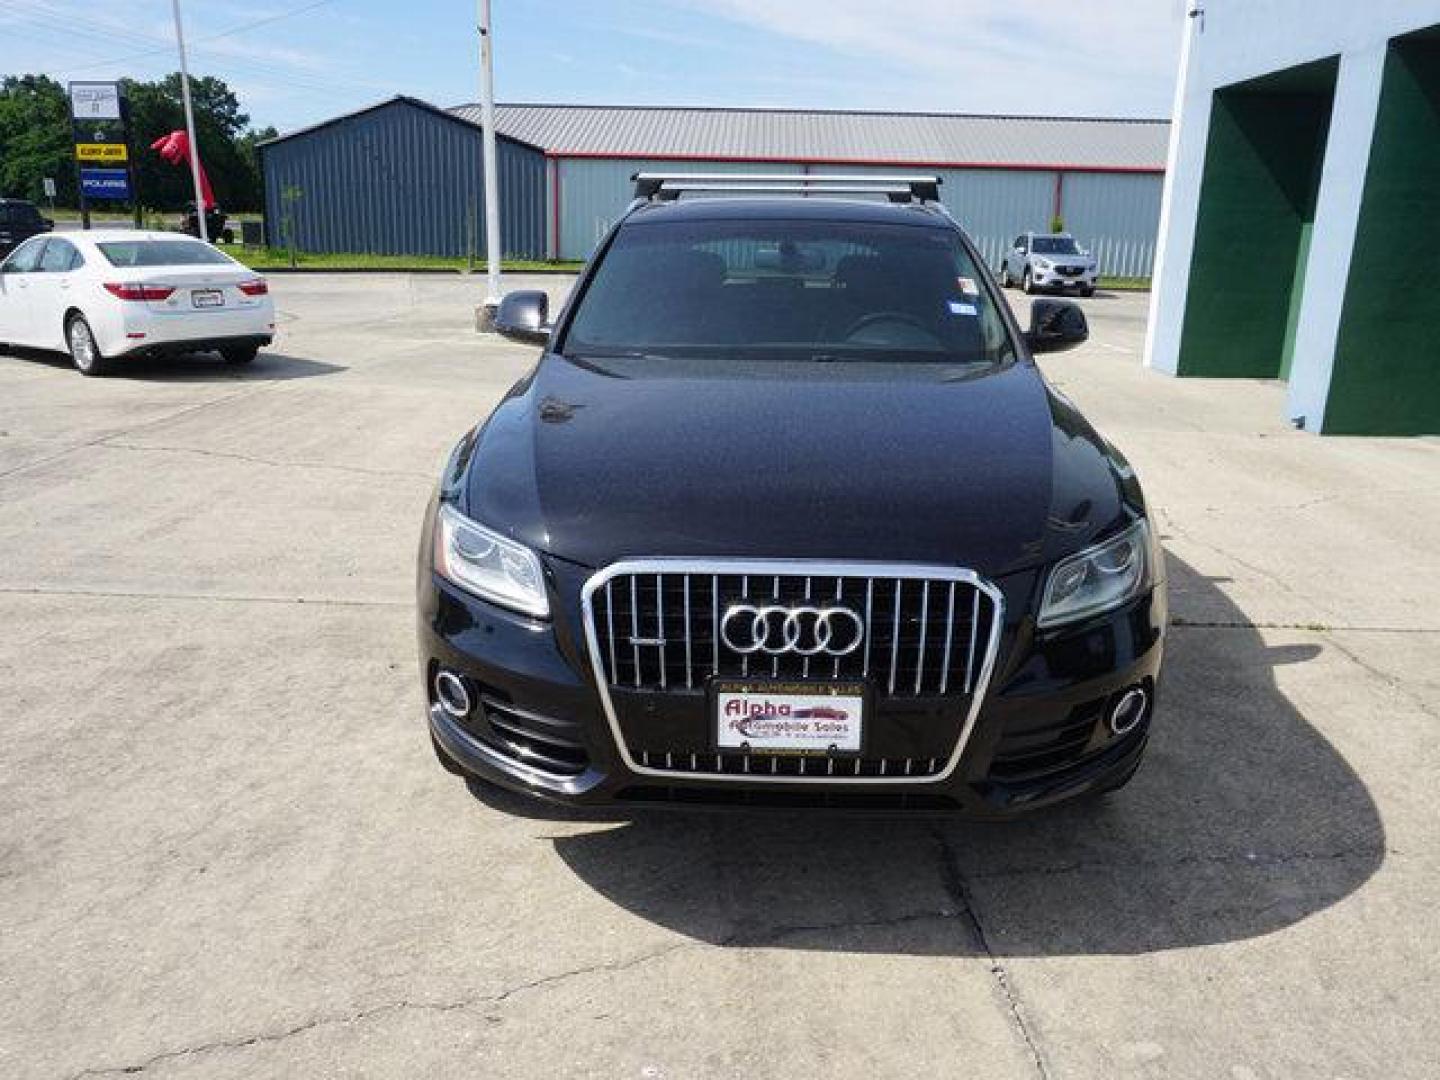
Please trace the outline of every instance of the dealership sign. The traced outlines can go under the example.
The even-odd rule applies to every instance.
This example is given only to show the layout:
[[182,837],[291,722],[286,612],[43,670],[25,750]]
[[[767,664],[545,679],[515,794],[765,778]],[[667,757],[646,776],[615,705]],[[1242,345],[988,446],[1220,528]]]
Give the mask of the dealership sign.
[[90,198],[116,200],[128,200],[130,196],[129,177],[126,169],[90,168],[80,168],[81,193]]
[[69,86],[71,102],[72,116],[76,121],[97,120],[121,120],[121,112],[119,84],[112,82],[71,82]]
[[125,143],[97,142],[75,144],[75,151],[77,160],[125,164],[128,160],[128,147]]

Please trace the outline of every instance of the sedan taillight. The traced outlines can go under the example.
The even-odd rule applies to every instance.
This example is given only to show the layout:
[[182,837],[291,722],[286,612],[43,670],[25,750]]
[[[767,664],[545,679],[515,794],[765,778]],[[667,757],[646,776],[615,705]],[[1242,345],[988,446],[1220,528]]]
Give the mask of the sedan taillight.
[[268,294],[268,283],[263,279],[256,279],[240,283],[237,287],[242,293],[248,296],[259,296]]
[[106,283],[102,286],[116,298],[126,301],[162,301],[173,295],[175,287],[122,283]]

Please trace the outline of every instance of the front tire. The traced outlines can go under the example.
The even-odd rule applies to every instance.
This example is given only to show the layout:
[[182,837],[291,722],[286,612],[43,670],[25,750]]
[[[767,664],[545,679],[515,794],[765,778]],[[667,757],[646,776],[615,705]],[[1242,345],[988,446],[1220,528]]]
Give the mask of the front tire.
[[1026,295],[1034,295],[1037,290],[1033,282],[1032,274],[1030,268],[1027,266],[1022,273],[1021,288]]
[[255,358],[259,350],[258,346],[239,346],[225,348],[220,350],[221,355],[226,363],[232,365],[242,365],[251,363]]
[[69,319],[66,328],[66,338],[72,363],[82,375],[91,377],[105,375],[109,369],[108,360],[101,353],[95,340],[93,332],[82,315],[76,314]]

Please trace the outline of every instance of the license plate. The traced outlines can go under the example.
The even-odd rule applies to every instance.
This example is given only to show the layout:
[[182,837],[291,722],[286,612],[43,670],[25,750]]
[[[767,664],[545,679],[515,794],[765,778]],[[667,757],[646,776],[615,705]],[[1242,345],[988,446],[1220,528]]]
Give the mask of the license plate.
[[862,751],[866,701],[865,683],[822,683],[775,680],[714,680],[711,685],[717,750],[756,754],[826,756],[836,754],[856,754]]
[[224,295],[222,290],[214,289],[192,290],[192,305],[197,308],[210,308],[224,306]]

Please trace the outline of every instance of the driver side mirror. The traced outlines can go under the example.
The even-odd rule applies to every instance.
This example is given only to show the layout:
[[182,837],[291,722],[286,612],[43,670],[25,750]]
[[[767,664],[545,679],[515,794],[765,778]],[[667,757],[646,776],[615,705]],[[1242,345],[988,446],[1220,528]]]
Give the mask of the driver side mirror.
[[1060,352],[1077,346],[1088,340],[1088,323],[1081,307],[1070,301],[1050,299],[1037,299],[1032,306],[1031,325],[1025,336],[1031,353]]
[[542,290],[518,290],[507,293],[502,299],[494,315],[494,327],[497,332],[512,340],[527,343],[544,344],[548,342],[552,328],[548,320],[548,295]]

